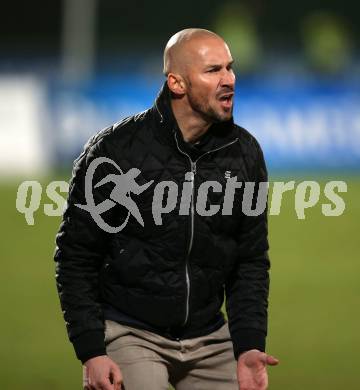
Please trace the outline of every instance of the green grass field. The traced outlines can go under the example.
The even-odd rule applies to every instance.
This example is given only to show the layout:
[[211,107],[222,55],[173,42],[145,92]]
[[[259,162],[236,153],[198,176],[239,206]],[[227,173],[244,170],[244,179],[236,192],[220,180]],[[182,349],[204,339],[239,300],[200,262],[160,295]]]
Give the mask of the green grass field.
[[[326,217],[322,215],[320,204],[308,211],[306,220],[298,220],[294,210],[294,196],[289,193],[285,197],[280,215],[270,217],[270,239],[272,264],[269,321],[268,352],[279,358],[281,363],[278,367],[270,368],[270,390],[334,390],[359,388],[358,369],[360,340],[360,258],[359,254],[360,232],[360,178],[350,178],[346,180],[348,184],[348,192],[342,195],[346,203],[345,213],[338,217]],[[0,368],[1,390],[47,389],[56,390],[81,389],[81,365],[76,359],[71,345],[68,341],[55,287],[53,254],[54,248],[54,238],[61,218],[45,216],[41,209],[35,215],[35,226],[28,226],[23,215],[17,212],[15,206],[17,184],[0,184],[1,236],[1,272],[0,295],[2,300],[0,329],[1,335],[1,364]],[[44,194],[42,204],[48,202]]]

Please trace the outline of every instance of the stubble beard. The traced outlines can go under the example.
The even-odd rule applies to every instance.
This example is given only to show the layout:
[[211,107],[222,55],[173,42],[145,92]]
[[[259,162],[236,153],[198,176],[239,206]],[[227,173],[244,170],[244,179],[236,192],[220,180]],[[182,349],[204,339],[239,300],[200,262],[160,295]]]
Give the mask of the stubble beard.
[[194,111],[198,113],[206,120],[213,123],[219,123],[224,122],[230,120],[233,114],[233,104],[230,109],[230,110],[223,114],[218,112],[206,102],[206,103],[202,101],[198,98],[193,95],[190,89],[190,93],[188,93],[188,100],[191,107]]

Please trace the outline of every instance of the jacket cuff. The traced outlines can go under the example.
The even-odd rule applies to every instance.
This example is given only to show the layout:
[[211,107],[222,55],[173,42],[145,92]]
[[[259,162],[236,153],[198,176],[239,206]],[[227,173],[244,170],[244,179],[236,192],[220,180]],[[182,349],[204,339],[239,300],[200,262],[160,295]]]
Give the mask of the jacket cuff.
[[100,330],[90,330],[85,333],[80,335],[74,339],[72,341],[75,351],[77,357],[83,364],[89,359],[97,356],[106,355],[106,351],[104,339],[104,332]]
[[256,349],[265,352],[266,337],[265,333],[259,330],[253,329],[239,329],[232,332],[231,336],[233,344],[234,354],[235,359],[238,360],[239,355],[243,352],[253,349]]

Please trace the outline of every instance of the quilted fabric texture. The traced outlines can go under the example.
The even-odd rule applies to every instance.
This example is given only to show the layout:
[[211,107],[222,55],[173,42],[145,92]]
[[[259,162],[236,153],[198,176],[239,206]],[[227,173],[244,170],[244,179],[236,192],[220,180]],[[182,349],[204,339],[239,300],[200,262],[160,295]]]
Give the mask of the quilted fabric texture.
[[[180,212],[181,196],[186,174],[193,168],[188,147],[184,141],[171,110],[169,92],[165,84],[152,108],[101,131],[88,142],[79,158],[75,161],[66,210],[56,239],[57,245],[55,253],[57,286],[69,337],[80,360],[85,361],[90,357],[105,354],[103,304],[107,304],[163,333],[173,328],[177,329],[182,338],[205,335],[208,324],[218,316],[226,293],[228,321],[236,359],[242,351],[254,348],[264,350],[267,327],[267,314],[269,279],[269,268],[266,211],[255,217],[246,216],[241,209],[242,192],[237,189],[231,215],[222,215],[221,211],[228,172],[240,182],[267,182],[267,173],[261,148],[252,135],[231,121],[215,124],[208,130],[209,134],[197,149],[194,182],[194,202],[202,183],[212,181],[220,183],[223,190],[218,192],[209,190],[206,202],[207,207],[219,205],[221,210],[212,216],[201,216],[194,203],[194,214]],[[139,186],[153,180],[153,184],[140,194],[131,196],[137,205],[144,222],[143,227],[131,214],[125,227],[118,233],[107,233],[96,224],[89,212],[75,205],[85,203],[85,175],[90,163],[97,157],[111,158],[124,172],[137,167],[141,172],[135,180]],[[176,206],[170,212],[162,214],[162,225],[155,224],[153,213],[154,188],[161,180],[175,183],[178,189]],[[118,204],[100,216],[111,226],[120,226],[127,217],[127,210]],[[96,205],[109,198],[115,183],[109,183],[92,189]],[[95,170],[93,185],[109,174],[120,175],[112,164],[103,163]]]

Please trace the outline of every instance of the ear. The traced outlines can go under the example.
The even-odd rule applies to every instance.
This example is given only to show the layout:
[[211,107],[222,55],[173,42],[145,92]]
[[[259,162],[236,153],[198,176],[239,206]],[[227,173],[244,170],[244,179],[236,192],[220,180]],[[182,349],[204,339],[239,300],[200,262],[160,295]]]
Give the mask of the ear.
[[172,73],[169,73],[167,79],[167,83],[170,90],[172,92],[177,95],[184,95],[186,91],[186,85],[183,79],[180,75]]

